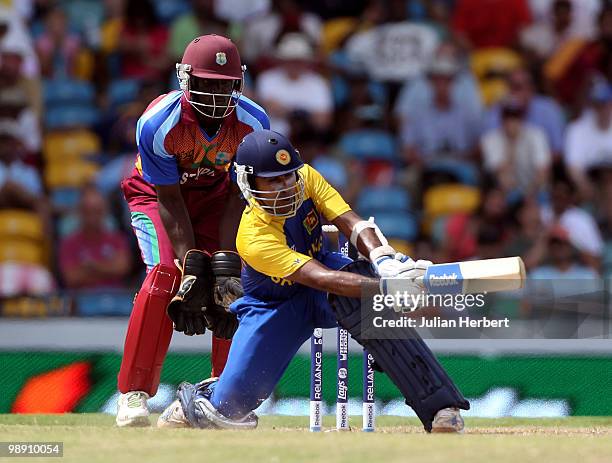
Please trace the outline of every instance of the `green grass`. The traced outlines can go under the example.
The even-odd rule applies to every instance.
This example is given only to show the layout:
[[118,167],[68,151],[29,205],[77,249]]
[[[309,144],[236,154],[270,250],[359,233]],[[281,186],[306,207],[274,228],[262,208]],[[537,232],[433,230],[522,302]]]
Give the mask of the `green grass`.
[[[307,431],[308,417],[263,417],[257,430],[248,432],[181,429],[173,430],[152,428],[120,429],[114,427],[114,417],[101,414],[31,415],[0,415],[0,441],[64,441],[64,455],[62,459],[31,459],[37,462],[43,461],[137,463],[141,461],[171,463],[196,462],[200,463],[235,462],[372,462],[455,462],[484,463],[510,462],[601,463],[612,461],[612,417],[578,417],[559,419],[466,419],[467,429],[465,435],[426,435],[416,419],[379,416],[377,433],[311,433]],[[326,417],[324,424],[331,429],[334,417]],[[351,424],[359,429],[360,417],[354,417]]]

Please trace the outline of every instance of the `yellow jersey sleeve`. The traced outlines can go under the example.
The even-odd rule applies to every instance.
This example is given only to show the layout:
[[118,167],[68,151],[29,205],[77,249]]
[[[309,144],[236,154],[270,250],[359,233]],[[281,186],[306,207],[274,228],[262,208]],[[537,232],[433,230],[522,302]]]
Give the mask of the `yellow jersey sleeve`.
[[324,178],[321,174],[309,165],[305,164],[300,170],[300,172],[304,178],[306,197],[312,199],[316,208],[328,221],[332,221],[341,215],[351,210],[351,208],[344,200],[341,196]]
[[262,223],[257,221],[257,212],[248,214],[243,214],[236,240],[238,253],[247,264],[257,271],[273,278],[286,278],[313,258],[292,249],[287,245],[281,222]]

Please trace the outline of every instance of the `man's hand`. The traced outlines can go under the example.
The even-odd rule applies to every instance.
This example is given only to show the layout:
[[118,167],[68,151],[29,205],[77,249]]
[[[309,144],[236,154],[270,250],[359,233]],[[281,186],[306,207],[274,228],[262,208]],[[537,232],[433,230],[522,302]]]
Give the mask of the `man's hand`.
[[383,255],[372,261],[376,273],[381,277],[395,277],[402,273],[413,269],[414,261],[410,258],[399,252],[396,252],[392,255]]
[[425,289],[424,282],[424,276],[429,266],[433,265],[432,261],[420,259],[415,261],[408,257],[409,260],[405,262],[407,268],[398,273],[397,277],[399,278],[410,279],[421,287],[421,291]]
[[189,336],[203,334],[207,325],[206,313],[213,305],[212,290],[212,279],[211,258],[207,253],[197,250],[189,250],[185,255],[181,269],[183,274],[179,290],[168,306],[167,311],[169,317],[174,323],[174,329],[184,333]]
[[407,293],[416,296],[409,299],[414,304],[404,307],[396,307],[397,311],[408,310],[415,310],[422,306],[425,298],[415,297],[425,292],[424,276],[429,266],[433,263],[427,260],[421,260],[415,261],[409,258],[404,263],[405,267],[396,275],[385,277],[381,277],[380,282],[380,290],[382,294],[387,295],[387,294],[394,295]]

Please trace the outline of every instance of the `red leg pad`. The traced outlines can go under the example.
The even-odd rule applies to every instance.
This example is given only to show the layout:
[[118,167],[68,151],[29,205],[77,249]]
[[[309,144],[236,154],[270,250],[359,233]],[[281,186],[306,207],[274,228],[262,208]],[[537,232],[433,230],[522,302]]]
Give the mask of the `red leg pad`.
[[223,339],[212,336],[212,351],[211,358],[212,368],[211,377],[216,377],[220,376],[226,364],[229,352],[231,345],[231,340]]
[[173,330],[173,325],[166,313],[167,306],[178,289],[181,277],[180,271],[174,266],[158,264],[147,275],[140,290],[135,299],[127,331],[122,362],[118,378],[118,387],[121,393],[132,391],[143,391],[152,396],[156,393],[159,385],[161,369],[169,346]]

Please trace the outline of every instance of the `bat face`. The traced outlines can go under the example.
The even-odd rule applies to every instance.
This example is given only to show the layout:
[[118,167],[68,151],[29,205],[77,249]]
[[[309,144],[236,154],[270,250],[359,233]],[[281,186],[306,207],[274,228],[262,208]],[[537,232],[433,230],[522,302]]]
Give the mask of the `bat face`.
[[424,278],[424,284],[430,294],[466,294],[516,290],[523,287],[525,278],[525,269],[523,261],[520,257],[503,258],[479,260],[432,265],[428,268]]

